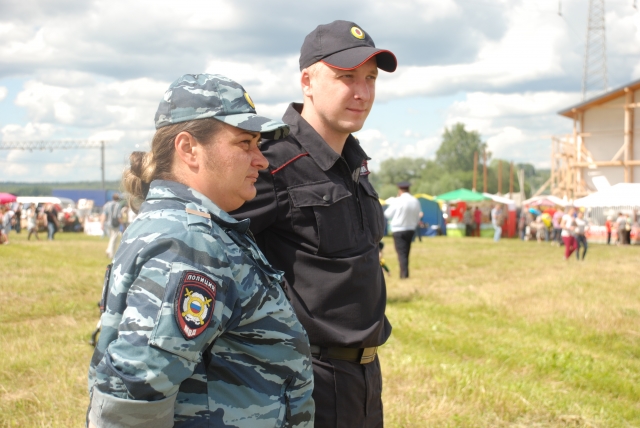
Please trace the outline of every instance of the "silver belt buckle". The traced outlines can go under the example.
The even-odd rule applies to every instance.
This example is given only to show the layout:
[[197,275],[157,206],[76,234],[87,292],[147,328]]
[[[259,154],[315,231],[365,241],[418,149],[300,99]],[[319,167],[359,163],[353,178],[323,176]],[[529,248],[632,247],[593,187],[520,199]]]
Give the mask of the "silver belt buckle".
[[377,347],[373,347],[369,348],[364,348],[363,351],[360,361],[360,364],[366,364],[370,363],[374,361],[377,353]]

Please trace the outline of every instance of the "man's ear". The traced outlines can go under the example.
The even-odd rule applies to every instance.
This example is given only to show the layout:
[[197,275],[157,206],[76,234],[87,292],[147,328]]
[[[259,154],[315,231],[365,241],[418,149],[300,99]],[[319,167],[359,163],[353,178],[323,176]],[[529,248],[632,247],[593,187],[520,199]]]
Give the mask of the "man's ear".
[[174,141],[175,152],[180,162],[192,169],[197,169],[200,165],[200,152],[201,146],[195,138],[189,133],[183,131],[177,135]]
[[309,70],[306,68],[302,70],[300,79],[301,85],[302,90],[305,97],[312,97],[311,82],[311,78]]

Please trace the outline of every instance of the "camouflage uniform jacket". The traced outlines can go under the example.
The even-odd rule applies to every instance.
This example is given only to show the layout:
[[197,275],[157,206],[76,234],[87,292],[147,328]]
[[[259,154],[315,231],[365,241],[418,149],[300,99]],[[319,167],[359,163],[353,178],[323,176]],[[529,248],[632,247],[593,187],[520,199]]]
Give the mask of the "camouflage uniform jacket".
[[89,376],[90,404],[88,417],[97,427],[164,427],[177,426],[200,427],[313,427],[314,404],[311,396],[313,384],[308,338],[279,284],[283,274],[272,268],[247,233],[248,221],[236,221],[201,194],[179,183],[158,180],[153,182],[139,215],[126,231],[111,268],[107,270],[103,298],[102,332],[90,365]]

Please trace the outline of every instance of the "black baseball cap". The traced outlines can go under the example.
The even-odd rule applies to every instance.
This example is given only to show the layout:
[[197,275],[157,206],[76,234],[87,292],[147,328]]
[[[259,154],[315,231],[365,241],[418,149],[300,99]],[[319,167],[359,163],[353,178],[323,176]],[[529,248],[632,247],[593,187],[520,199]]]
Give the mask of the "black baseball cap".
[[369,34],[356,24],[348,21],[337,20],[329,24],[319,26],[306,36],[302,46],[299,61],[301,70],[317,62],[321,61],[334,68],[346,70],[355,69],[371,58],[376,56],[378,68],[388,72],[394,72],[397,66],[396,56],[390,51],[376,48],[375,44]]
[[397,183],[397,187],[400,189],[409,189],[411,185],[411,183],[407,181],[404,181]]

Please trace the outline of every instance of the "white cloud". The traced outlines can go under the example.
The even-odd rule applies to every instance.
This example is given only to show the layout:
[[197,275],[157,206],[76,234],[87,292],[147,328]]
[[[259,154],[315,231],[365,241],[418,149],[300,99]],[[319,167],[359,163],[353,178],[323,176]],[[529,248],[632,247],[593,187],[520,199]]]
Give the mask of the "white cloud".
[[48,84],[35,80],[26,82],[23,90],[16,97],[15,104],[26,109],[32,121],[56,123],[81,127],[94,127],[105,126],[123,128],[136,128],[152,126],[155,111],[169,83],[145,78],[124,81],[98,82],[92,85],[82,85],[70,87]]
[[575,104],[581,97],[576,93],[560,93],[552,91],[545,92],[530,92],[514,94],[502,94],[478,92],[468,93],[465,100],[454,102],[448,111],[444,126],[450,126],[459,122],[464,123],[467,130],[477,130],[486,142],[494,157],[532,163],[538,167],[549,166],[551,136],[568,132],[571,126],[571,122],[557,115],[557,111]]
[[440,143],[440,138],[436,136],[432,137],[424,138],[414,143],[403,143],[396,141],[390,141],[380,130],[374,129],[366,129],[356,134],[362,147],[371,159],[368,164],[372,171],[379,171],[380,163],[388,158],[407,157],[418,157],[429,158],[433,156]]
[[[459,121],[480,132],[496,156],[529,158],[541,166],[548,159],[548,136],[570,128],[570,122],[556,116],[557,111],[578,102],[582,60],[586,4],[563,1],[564,16],[558,18],[555,4],[533,0],[497,0],[478,2],[470,0],[406,0],[394,3],[377,0],[325,0],[321,2],[282,2],[290,13],[261,1],[193,1],[189,6],[150,1],[21,0],[2,3],[0,21],[0,108],[17,108],[27,119],[11,119],[17,123],[0,122],[0,135],[7,140],[75,138],[108,139],[107,177],[119,175],[122,163],[131,149],[146,149],[153,134],[153,119],[158,103],[170,82],[185,73],[211,72],[225,74],[242,84],[256,103],[259,114],[280,119],[289,102],[301,100],[298,65],[299,48],[305,35],[318,24],[329,22],[338,17],[355,20],[374,36],[377,46],[394,50],[400,65],[394,74],[381,73],[376,96],[379,101],[423,98],[426,105],[432,102],[429,96],[462,94],[464,99],[445,107],[438,133],[423,130],[419,117],[401,125],[382,123],[358,133],[365,150],[373,157],[372,168],[388,157],[409,156],[432,157],[439,143],[441,128]],[[629,4],[607,4],[607,36],[611,87],[640,77],[640,13],[633,13]],[[50,155],[51,166],[38,168],[57,177],[71,177],[69,170],[95,176],[98,152],[85,151],[76,158],[54,152]],[[1,79],[8,76],[26,79],[17,89]],[[14,100],[7,97],[18,90]],[[12,166],[15,175],[22,169]]]
[[422,138],[422,134],[418,132],[416,132],[410,129],[406,129],[403,133],[403,136],[409,138]]
[[508,30],[502,38],[496,41],[486,40],[474,61],[449,65],[415,66],[400,68],[394,74],[381,80],[378,94],[383,99],[422,94],[429,95],[447,93],[457,90],[472,90],[480,87],[499,89],[547,78],[556,78],[564,75],[562,47],[561,40],[567,37],[567,30],[556,22],[551,21],[543,14],[520,5],[512,8],[509,18]]
[[3,127],[0,131],[3,141],[14,141],[37,140],[41,140],[48,139],[55,131],[55,127],[51,124],[46,123],[44,124],[30,122],[23,126],[16,124],[10,124]]
[[301,98],[300,77],[297,55],[269,62],[264,61],[249,63],[245,62],[212,60],[208,64],[206,68],[207,73],[221,74],[231,78],[242,85],[256,103],[274,100],[284,101]]

